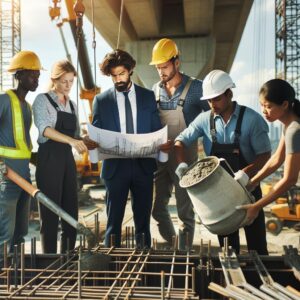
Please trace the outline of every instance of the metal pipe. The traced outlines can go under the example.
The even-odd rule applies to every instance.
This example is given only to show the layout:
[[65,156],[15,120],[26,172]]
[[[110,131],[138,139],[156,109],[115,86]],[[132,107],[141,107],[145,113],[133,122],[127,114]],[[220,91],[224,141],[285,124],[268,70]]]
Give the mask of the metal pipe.
[[125,229],[125,247],[128,248],[128,226],[126,226]]
[[110,245],[111,247],[115,247],[116,239],[116,238],[115,234],[111,234],[110,237]]
[[273,300],[273,298],[272,298],[268,295],[262,292],[258,289],[247,283],[243,283],[243,287],[259,297],[264,300]]
[[82,272],[81,267],[82,251],[82,239],[80,236],[79,256],[78,257],[78,299],[81,299],[82,295],[81,284],[81,278]]
[[264,284],[260,286],[260,289],[271,296],[275,298],[273,299],[282,300],[291,300],[290,298],[279,292],[272,288],[272,286],[265,284]]
[[25,245],[23,242],[21,245],[21,282],[20,282],[22,286],[24,284],[25,274]]
[[161,300],[164,300],[165,298],[165,272],[163,271],[161,271],[160,275],[161,273]]
[[290,291],[289,290],[278,283],[276,282],[274,282],[272,286],[278,290],[292,299],[297,300],[299,300],[300,298],[300,297]]
[[237,293],[242,296],[246,300],[258,300],[262,299],[244,290],[239,287],[233,285],[229,285],[225,288],[231,290]]
[[195,278],[196,274],[195,267],[192,267],[192,292],[195,293],[196,292],[195,285],[196,287],[195,282]]
[[18,247],[16,244],[14,247],[14,259],[13,257],[14,265],[14,285],[16,289],[18,285]]
[[8,245],[7,241],[4,241],[3,248],[3,254],[4,268],[7,268],[8,266],[8,262],[7,251],[8,253],[7,249]]

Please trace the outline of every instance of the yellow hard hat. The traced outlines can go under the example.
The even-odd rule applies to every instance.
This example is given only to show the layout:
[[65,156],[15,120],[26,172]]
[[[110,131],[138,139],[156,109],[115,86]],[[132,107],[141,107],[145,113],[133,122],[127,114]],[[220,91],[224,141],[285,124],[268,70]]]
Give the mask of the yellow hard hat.
[[172,40],[167,38],[163,38],[156,43],[153,48],[152,55],[152,59],[150,63],[150,65],[156,65],[164,63],[175,57],[179,55],[179,52],[176,43]]
[[25,51],[25,50],[17,53],[12,59],[9,66],[7,71],[10,72],[15,72],[19,70],[42,70],[43,68],[38,57],[34,52],[30,51]]

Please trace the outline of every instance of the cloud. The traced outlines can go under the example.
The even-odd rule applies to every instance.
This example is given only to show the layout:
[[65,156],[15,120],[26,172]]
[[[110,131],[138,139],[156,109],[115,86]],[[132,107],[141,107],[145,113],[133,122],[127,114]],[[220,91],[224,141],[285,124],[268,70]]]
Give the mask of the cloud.
[[238,75],[234,72],[231,72],[232,78],[235,78],[236,87],[233,92],[234,92],[234,98],[241,104],[246,105],[254,109],[260,113],[260,109],[258,100],[258,96],[259,90],[263,83],[270,79],[274,78],[275,74],[274,68],[266,68],[264,69],[260,69],[256,71],[252,72],[245,73],[241,76],[235,76]]

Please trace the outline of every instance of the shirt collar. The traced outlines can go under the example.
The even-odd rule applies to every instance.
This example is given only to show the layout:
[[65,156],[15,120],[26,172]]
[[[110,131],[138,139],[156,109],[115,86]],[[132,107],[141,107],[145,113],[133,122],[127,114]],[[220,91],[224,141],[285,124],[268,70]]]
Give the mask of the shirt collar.
[[[189,77],[185,74],[181,72],[180,73],[182,77],[182,80],[180,84],[177,88],[176,90],[178,90],[182,88],[183,89],[186,84],[187,80],[188,82]],[[161,80],[159,83],[159,87],[162,88],[164,88],[164,84]]]
[[[230,118],[231,119],[234,115],[237,119],[238,118],[241,106],[240,108],[240,106],[236,101],[232,101],[233,103],[234,106],[235,104],[235,108]],[[222,116],[215,114],[214,115],[214,119],[219,118]]]
[[[54,90],[50,90],[48,93],[51,97],[56,103],[60,103],[58,101],[58,96]],[[70,99],[67,95],[66,100],[66,102],[67,104]]]
[[[182,77],[181,83],[178,85],[174,93],[171,97],[169,95],[168,98],[171,99],[175,99],[179,97],[182,93],[185,87],[188,80],[189,80],[189,76],[185,75],[184,73],[180,72],[180,73]],[[165,87],[165,86],[161,81],[159,84],[160,90],[161,88],[163,92],[160,93],[167,94]]]

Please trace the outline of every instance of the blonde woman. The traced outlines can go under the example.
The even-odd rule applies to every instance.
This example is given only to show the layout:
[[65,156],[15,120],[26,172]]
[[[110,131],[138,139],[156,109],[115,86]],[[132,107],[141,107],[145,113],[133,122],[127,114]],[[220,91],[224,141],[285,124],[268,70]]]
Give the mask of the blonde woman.
[[[79,129],[77,111],[75,103],[69,99],[69,95],[76,75],[76,71],[73,65],[67,60],[61,60],[54,64],[51,71],[51,84],[50,89],[47,93],[39,94],[34,101],[33,106],[34,121],[39,132],[38,141],[39,145],[36,175],[36,179],[38,188],[70,215],[76,219],[78,219],[77,179],[75,163],[71,148],[75,148],[78,153],[82,153],[98,146],[87,138],[83,140],[79,138]],[[41,241],[43,253],[57,253],[58,217],[44,206],[39,205],[40,217],[40,229]],[[76,230],[61,219],[61,253],[65,253],[68,248],[73,250],[76,240]]]

